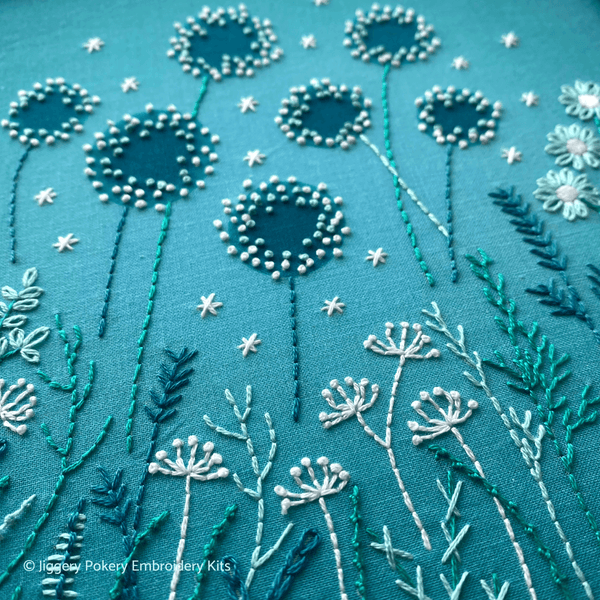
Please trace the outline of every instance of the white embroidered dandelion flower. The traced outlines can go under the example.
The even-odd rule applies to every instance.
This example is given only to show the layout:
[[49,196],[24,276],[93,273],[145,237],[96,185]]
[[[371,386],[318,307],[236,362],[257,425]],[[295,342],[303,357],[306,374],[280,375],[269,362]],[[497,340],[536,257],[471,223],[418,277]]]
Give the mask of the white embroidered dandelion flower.
[[543,203],[544,210],[551,212],[562,210],[563,217],[569,221],[574,221],[578,218],[588,218],[588,205],[600,207],[600,192],[592,184],[584,174],[576,174],[565,167],[559,172],[549,171],[546,176],[537,180],[538,189],[534,192],[534,196]]
[[562,93],[559,97],[559,101],[566,106],[566,113],[571,116],[576,117],[584,121],[590,120],[595,116],[600,117],[600,85],[591,81],[587,82],[576,80],[574,86],[565,85],[561,86]]
[[584,169],[586,164],[593,168],[598,168],[600,165],[600,139],[596,137],[593,131],[587,128],[583,128],[576,124],[573,124],[567,127],[559,125],[556,126],[554,132],[548,133],[547,137],[550,143],[545,147],[545,151],[549,154],[557,156],[555,160],[556,164],[563,167],[571,165],[576,169],[580,171]]

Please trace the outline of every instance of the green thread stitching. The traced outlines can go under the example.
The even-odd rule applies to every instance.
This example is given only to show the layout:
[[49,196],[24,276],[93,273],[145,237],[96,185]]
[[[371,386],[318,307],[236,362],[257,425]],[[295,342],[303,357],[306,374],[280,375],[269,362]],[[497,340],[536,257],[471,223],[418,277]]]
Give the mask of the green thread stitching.
[[[455,553],[452,553],[450,558],[452,579],[452,586],[455,590],[461,578],[461,576],[458,558]],[[456,518],[455,511],[451,511],[447,524],[451,539],[454,540],[456,536]],[[449,498],[453,497],[456,488],[456,484],[453,477],[451,470],[448,470],[447,477],[447,489]]]
[[[555,360],[555,348],[545,335],[539,336],[539,327],[535,321],[529,330],[523,322],[515,318],[516,307],[515,300],[506,297],[504,276],[499,272],[496,283],[488,267],[493,262],[482,249],[478,249],[482,260],[467,254],[467,258],[471,263],[471,269],[478,278],[490,284],[490,288],[484,288],[484,293],[489,302],[507,316],[508,324],[500,317],[495,317],[496,322],[502,331],[508,335],[516,357],[512,360],[517,370],[508,366],[499,352],[495,352],[497,362],[485,360],[485,363],[505,373],[523,385],[518,385],[511,381],[506,382],[510,388],[528,395],[536,407],[540,419],[562,465],[572,489],[591,529],[600,544],[600,532],[595,517],[591,512],[579,487],[574,471],[575,448],[572,440],[574,431],[584,425],[593,423],[597,416],[597,410],[585,415],[589,406],[599,403],[600,399],[587,400],[588,386],[583,391],[582,400],[577,413],[577,419],[573,425],[569,425],[572,415],[571,409],[566,406],[566,396],[553,402],[553,394],[558,384],[570,375],[570,371],[558,372],[560,367],[569,359],[569,354],[564,354]],[[555,434],[554,423],[557,411],[565,409],[562,422],[565,432],[566,451],[563,450]],[[520,347],[518,339],[519,335],[526,338],[529,349]],[[544,373],[545,363],[548,369]]]
[[19,600],[21,596],[22,591],[22,587],[21,586],[17,586],[11,596],[11,600]]
[[[71,404],[67,437],[64,447],[62,448],[54,441],[47,426],[43,423],[41,427],[51,448],[55,450],[61,457],[61,471],[57,480],[51,497],[43,512],[27,538],[24,547],[6,567],[4,572],[0,576],[0,589],[2,587],[29,551],[33,547],[39,532],[49,517],[57,501],[69,474],[79,468],[104,439],[113,417],[108,417],[94,443],[81,456],[76,462],[68,464],[74,437],[77,413],[83,408],[85,401],[91,393],[95,374],[94,361],[90,361],[88,376],[88,382],[85,387],[82,395],[82,399],[78,401],[77,386],[77,377],[74,373],[74,388],[71,395]],[[55,315],[56,322],[59,334],[65,343],[65,355],[67,359],[67,369],[69,373],[74,366],[77,352],[82,340],[81,333],[76,325],[74,329],[77,340],[74,345],[74,351],[70,352],[69,341],[62,327],[59,315]]]
[[200,568],[196,574],[196,585],[194,591],[188,600],[199,600],[201,596],[202,581],[206,578],[208,572],[204,567],[209,559],[214,555],[218,541],[234,518],[238,508],[238,504],[233,504],[225,509],[224,517],[221,522],[213,526],[211,535],[209,540],[204,546],[203,551],[202,562]]
[[365,600],[365,579],[364,566],[362,561],[361,548],[359,533],[360,524],[362,521],[362,517],[359,511],[359,488],[355,485],[349,497],[352,505],[352,513],[349,519],[353,525],[353,532],[351,541],[354,552],[353,563],[357,571],[357,579],[355,582],[355,586],[358,596],[361,600]]
[[159,235],[154,263],[150,289],[148,297],[148,302],[146,314],[142,327],[142,331],[137,343],[137,360],[133,378],[130,399],[130,404],[126,426],[127,442],[127,449],[130,454],[133,449],[133,438],[131,434],[136,404],[136,399],[138,386],[137,383],[141,369],[143,360],[144,345],[149,327],[154,304],[154,297],[156,292],[158,277],[158,270],[160,265],[162,254],[162,247],[167,235],[170,220],[171,210],[171,202],[166,205],[165,215],[161,225],[161,230]]
[[[397,176],[393,176],[397,205],[404,223],[416,258],[430,286],[434,286],[434,280],[422,255],[420,248],[418,247],[412,224],[410,223],[408,215],[405,211],[401,197],[401,188],[399,184]],[[384,141],[387,157],[391,166],[397,171],[397,167],[393,157],[391,146],[389,127],[389,112],[387,98],[387,78],[390,68],[389,62],[384,69],[382,81],[382,104],[384,120]]]
[[203,98],[206,92],[207,88],[208,80],[208,75],[203,75],[202,82],[198,97],[195,103],[193,110],[191,114],[192,119],[196,118],[198,114],[200,105]]

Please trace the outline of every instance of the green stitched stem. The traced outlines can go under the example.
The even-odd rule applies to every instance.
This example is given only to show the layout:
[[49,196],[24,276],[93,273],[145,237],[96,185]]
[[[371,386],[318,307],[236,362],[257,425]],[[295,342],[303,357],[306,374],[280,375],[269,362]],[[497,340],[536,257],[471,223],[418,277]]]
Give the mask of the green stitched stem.
[[501,589],[501,582],[499,576],[495,573],[492,574],[493,589],[495,596],[498,597],[500,593]]
[[130,399],[130,404],[128,414],[128,419],[126,425],[126,434],[127,450],[131,453],[133,449],[133,438],[131,434],[133,425],[133,419],[136,407],[136,401],[138,386],[137,384],[142,366],[145,340],[148,332],[149,327],[154,304],[154,297],[156,292],[158,279],[158,272],[161,260],[163,244],[166,238],[170,221],[171,209],[171,201],[166,205],[165,215],[161,225],[161,230],[159,235],[154,263],[150,289],[148,297],[148,302],[146,314],[142,327],[142,331],[137,343],[137,360],[133,378]]
[[427,448],[433,452],[436,460],[445,460],[449,462],[452,469],[465,475],[481,486],[492,498],[497,499],[505,510],[510,513],[523,529],[525,533],[533,542],[539,555],[548,563],[552,580],[560,591],[564,598],[570,599],[571,595],[567,585],[567,578],[563,575],[550,550],[542,541],[534,525],[526,521],[521,515],[516,504],[503,496],[497,486],[490,483],[486,478],[481,476],[478,472],[456,458],[441,446],[431,445]]
[[[570,370],[557,375],[557,369],[570,357],[566,354],[557,359],[554,358],[555,347],[542,335],[539,345],[536,341],[539,326],[535,321],[530,330],[515,317],[516,305],[514,300],[506,296],[503,275],[499,272],[496,282],[490,273],[489,266],[493,262],[482,249],[478,249],[482,259],[467,255],[467,259],[471,262],[471,269],[476,276],[490,284],[498,299],[494,298],[490,288],[484,288],[484,293],[488,301],[508,317],[508,325],[502,319],[496,318],[496,322],[508,336],[515,353],[514,363],[519,369],[519,373],[506,366],[498,353],[496,354],[500,362],[484,361],[489,365],[499,369],[522,381],[524,387],[518,386],[509,381],[508,385],[512,388],[527,394],[535,404],[539,417],[563,467],[570,485],[585,516],[589,526],[600,544],[600,529],[580,489],[574,472],[575,448],[572,439],[572,432],[582,425],[593,422],[597,416],[595,411],[586,417],[582,416],[589,405],[598,401],[586,401],[587,391],[586,389],[579,409],[577,422],[570,428],[567,424],[570,420],[571,412],[567,407],[563,420],[565,431],[566,453],[562,448],[556,436],[553,425],[556,412],[564,406],[566,398],[553,402],[552,395],[557,385],[570,374]],[[524,336],[536,358],[532,358],[529,352],[520,347],[517,338],[518,334]],[[549,369],[549,382],[541,369],[546,348],[550,362]],[[541,387],[544,406],[537,394],[538,386]]]
[[114,585],[109,592],[109,598],[112,600],[118,599],[122,591],[123,579],[125,573],[131,561],[132,561],[140,546],[154,531],[160,528],[169,515],[169,511],[165,511],[153,519],[151,521],[146,529],[136,537],[133,546],[131,553],[127,556],[122,565],[119,566],[118,571],[115,578],[116,580]]
[[[452,584],[453,589],[455,590],[460,581],[461,576],[458,559],[455,553],[453,552],[450,559],[451,564]],[[447,486],[449,498],[452,498],[456,488],[455,482],[453,477],[452,470],[448,470],[447,477]],[[456,536],[456,516],[453,510],[448,523],[448,530],[450,533],[452,541]]]
[[[416,587],[414,582],[400,563],[398,557],[394,555],[394,559],[395,568],[393,569],[398,575],[400,579],[412,587]],[[377,532],[370,528],[365,528],[367,534],[375,541],[380,544],[384,541],[382,539]]]
[[219,523],[213,526],[211,535],[209,540],[205,545],[203,549],[202,564],[196,574],[196,585],[193,593],[188,600],[199,600],[201,596],[202,582],[207,576],[208,571],[204,568],[210,558],[214,555],[219,538],[223,535],[229,524],[235,517],[238,506],[236,503],[226,508],[223,520]]
[[0,318],[0,329],[1,329],[5,320],[10,314],[14,305],[15,301],[11,301],[7,308],[7,310],[5,314]]
[[[401,188],[397,176],[393,176],[397,206],[400,212],[416,258],[430,286],[434,286],[434,279],[430,272],[426,263],[423,259],[421,251],[417,244],[416,237],[413,230],[413,227],[404,208],[401,196]],[[389,113],[387,97],[387,79],[391,64],[387,63],[384,69],[382,81],[382,103],[384,122],[384,141],[387,157],[391,166],[398,172],[398,169],[394,160],[390,140]]]
[[10,476],[8,475],[6,475],[0,478],[0,489],[5,489],[9,484]]
[[22,591],[22,587],[21,586],[17,586],[14,591],[11,597],[11,600],[19,600],[21,596]]
[[600,119],[597,115],[595,118],[594,116],[594,121],[598,130],[599,134],[600,132]]
[[355,485],[350,495],[350,499],[352,507],[352,513],[349,520],[353,523],[353,532],[351,540],[352,546],[354,550],[354,554],[353,563],[356,568],[358,575],[355,585],[358,597],[362,600],[365,600],[365,579],[364,566],[362,560],[361,546],[360,541],[359,530],[362,517],[359,511],[359,488]]
[[192,119],[196,118],[198,114],[200,105],[203,98],[206,92],[207,88],[208,80],[208,75],[203,75],[202,82],[200,90],[199,95],[196,101],[191,115]]
[[49,376],[39,369],[37,372],[41,379],[53,389],[64,391],[74,391],[77,379],[74,370],[74,366],[78,355],[77,353],[82,341],[82,337],[81,332],[78,326],[74,326],[76,340],[72,353],[70,349],[70,344],[61,322],[59,314],[55,314],[55,319],[59,335],[64,343],[64,349],[68,372],[71,379],[69,384],[62,384],[57,381],[52,380]]
[[[94,362],[90,360],[90,368],[88,376],[88,383],[84,390],[82,400],[77,404],[77,392],[75,388],[71,395],[71,404],[67,439],[64,448],[60,448],[51,437],[48,427],[43,422],[41,428],[50,446],[61,455],[61,470],[57,480],[51,497],[43,512],[27,538],[24,547],[8,565],[0,576],[0,589],[5,583],[33,546],[35,542],[39,532],[49,517],[58,499],[61,491],[69,474],[77,470],[102,442],[106,436],[112,417],[108,417],[94,443],[76,462],[69,464],[69,457],[71,452],[75,430],[75,419],[76,415],[91,392],[94,378]],[[55,316],[59,335],[65,344],[65,355],[67,359],[67,369],[74,379],[76,384],[77,378],[74,371],[77,352],[82,342],[82,336],[79,327],[73,327],[77,338],[71,353],[66,334],[62,328],[59,314]]]

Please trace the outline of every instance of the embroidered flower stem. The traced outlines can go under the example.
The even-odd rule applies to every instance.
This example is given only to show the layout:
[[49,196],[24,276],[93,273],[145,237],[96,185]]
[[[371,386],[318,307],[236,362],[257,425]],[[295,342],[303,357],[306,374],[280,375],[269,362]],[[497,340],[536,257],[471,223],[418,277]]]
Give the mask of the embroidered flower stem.
[[0,526],[0,541],[6,538],[9,530],[28,510],[31,506],[36,498],[35,493],[22,502],[19,508],[13,512],[6,515],[3,520]]
[[354,550],[354,554],[353,563],[357,571],[357,579],[355,582],[355,586],[358,597],[362,600],[365,600],[365,581],[364,564],[363,566],[359,531],[362,518],[359,509],[359,488],[355,485],[350,495],[350,499],[352,506],[352,512],[350,519],[353,525],[353,533],[351,542]]
[[[570,371],[561,371],[569,356],[565,354],[556,359],[555,355],[556,349],[544,334],[540,336],[537,321],[528,329],[523,322],[515,318],[516,306],[515,301],[506,295],[503,275],[498,273],[497,280],[493,278],[489,269],[492,260],[480,249],[481,259],[467,255],[472,270],[475,275],[491,286],[484,288],[484,293],[489,302],[506,316],[507,322],[502,318],[495,318],[500,330],[508,335],[510,344],[514,351],[514,368],[508,366],[499,352],[495,352],[497,361],[483,361],[510,376],[512,380],[507,383],[510,388],[528,396],[535,406],[541,421],[562,465],[570,485],[586,518],[587,523],[600,544],[600,532],[595,517],[591,512],[579,487],[574,469],[575,449],[572,438],[575,430],[595,421],[597,414],[596,410],[586,415],[589,407],[599,403],[600,399],[589,401],[585,390],[577,413],[575,423],[571,424],[573,413],[566,405],[566,396],[557,400],[553,399],[557,386],[570,375]],[[561,445],[555,433],[555,425],[557,421],[557,413],[564,409],[562,424],[565,431],[565,450]],[[526,340],[524,349],[520,344],[522,337]]]
[[232,432],[214,424],[208,416],[204,414],[204,421],[214,431],[224,436],[245,442],[256,480],[256,489],[247,488],[243,484],[237,473],[232,474],[238,489],[257,502],[257,526],[255,540],[255,548],[251,557],[251,566],[245,582],[245,589],[249,590],[253,581],[256,571],[262,567],[273,555],[279,548],[293,527],[293,523],[289,523],[280,536],[276,543],[261,557],[262,542],[264,531],[264,516],[265,507],[263,495],[263,485],[272,468],[277,448],[277,441],[275,431],[269,414],[265,412],[265,420],[267,424],[271,445],[266,466],[261,471],[255,452],[253,442],[248,431],[247,422],[251,412],[252,391],[251,386],[246,386],[246,407],[242,415],[233,396],[229,390],[225,390],[226,399],[232,408],[240,426],[241,433]]
[[364,343],[365,348],[379,355],[392,356],[399,356],[399,363],[393,381],[386,423],[385,439],[380,438],[367,424],[362,413],[373,406],[379,395],[379,386],[375,384],[372,387],[373,396],[370,402],[365,403],[366,389],[368,385],[368,380],[364,379],[358,383],[348,376],[344,381],[355,393],[354,401],[350,399],[337,380],[333,380],[330,384],[332,388],[340,394],[345,404],[336,405],[330,390],[323,390],[322,395],[334,412],[330,414],[322,413],[318,416],[325,428],[329,428],[343,421],[355,416],[367,435],[386,450],[394,474],[398,483],[404,502],[421,534],[422,540],[425,548],[431,550],[431,544],[427,533],[413,505],[400,474],[392,445],[392,426],[394,406],[400,379],[406,359],[427,359],[440,356],[438,349],[432,349],[424,355],[418,353],[431,341],[429,337],[422,334],[421,324],[414,324],[412,328],[415,332],[415,337],[407,347],[407,338],[410,327],[409,322],[401,322],[402,331],[399,347],[392,338],[394,323],[386,323],[386,333],[387,345],[374,335],[370,335]]
[[[406,230],[410,240],[416,258],[430,286],[434,285],[434,280],[418,246],[412,225],[404,208],[401,196],[401,186],[399,182],[398,177],[394,176],[394,183],[397,205],[406,226]],[[387,78],[390,68],[389,62],[384,69],[382,83],[382,104],[384,120],[384,136],[387,159],[392,167],[397,170],[391,147],[389,128],[389,112],[387,98]]]
[[[56,315],[56,322],[59,333],[65,344],[65,354],[67,365],[67,371],[71,376],[72,390],[70,386],[62,391],[71,391],[71,404],[68,429],[64,446],[60,447],[51,434],[47,425],[41,424],[42,430],[46,436],[46,440],[49,445],[61,458],[61,470],[51,497],[42,514],[27,538],[24,547],[6,567],[4,572],[0,576],[0,588],[5,584],[10,576],[32,548],[40,531],[49,517],[70,474],[79,469],[102,442],[106,436],[112,417],[108,417],[95,441],[75,462],[70,462],[71,453],[76,429],[76,419],[78,414],[91,394],[94,380],[95,370],[94,361],[90,361],[88,376],[88,380],[82,392],[78,390],[78,377],[74,369],[78,350],[82,342],[81,332],[77,326],[74,327],[76,341],[71,351],[69,341],[62,327],[59,315]],[[50,379],[47,375],[41,374],[45,382]]]
[[207,577],[208,570],[207,566],[208,562],[214,555],[218,541],[223,535],[228,526],[234,518],[238,508],[236,503],[226,508],[223,520],[219,523],[213,526],[210,538],[203,548],[202,564],[196,574],[196,585],[193,593],[188,600],[200,600],[203,580]]
[[127,216],[129,211],[129,206],[125,205],[123,208],[120,219],[118,223],[114,241],[108,277],[104,295],[104,301],[101,313],[101,316],[98,328],[98,336],[103,337],[105,331],[111,292],[113,278],[116,265],[119,246],[122,236],[122,232],[125,225]]
[[[444,397],[448,402],[448,408],[445,412],[428,392],[420,392],[421,400],[412,403],[412,407],[427,424],[423,425],[413,421],[408,421],[408,426],[413,433],[413,444],[418,445],[426,440],[434,439],[447,432],[451,432],[457,439],[461,447],[474,466],[480,477],[485,481],[485,475],[482,467],[471,448],[466,443],[457,426],[465,422],[472,414],[473,410],[478,409],[478,403],[473,400],[468,400],[468,409],[463,416],[460,416],[461,406],[461,397],[457,391],[448,392],[437,386],[433,391],[435,396]],[[492,497],[496,506],[518,558],[526,585],[532,600],[536,600],[537,595],[532,583],[530,571],[525,559],[522,549],[516,538],[511,524],[506,515],[505,508],[497,497]],[[423,402],[429,403],[443,418],[430,418],[423,409]]]
[[292,337],[292,350],[293,372],[293,418],[296,423],[299,419],[300,401],[299,376],[299,353],[298,349],[297,318],[296,319],[297,310],[295,283],[293,277],[289,277],[290,293],[290,317]]
[[446,157],[445,171],[446,177],[446,183],[445,194],[447,213],[448,251],[451,267],[451,281],[456,283],[458,276],[458,272],[456,264],[455,253],[453,245],[454,238],[453,227],[453,213],[451,192],[452,160],[452,154],[453,144],[449,144]]
[[155,257],[146,313],[142,328],[142,331],[137,343],[137,360],[133,378],[128,415],[128,419],[126,424],[127,446],[127,450],[131,453],[133,449],[133,443],[132,430],[135,411],[139,377],[142,366],[145,343],[151,320],[152,313],[155,301],[154,299],[157,287],[159,267],[161,262],[163,245],[165,241],[170,221],[171,209],[170,201],[165,208],[165,215],[161,225],[161,229],[158,240],[156,253]]
[[203,98],[206,92],[207,88],[208,80],[208,76],[204,75],[202,79],[200,91],[191,114],[192,119],[196,119],[198,114],[200,105]]
[[[564,546],[568,557],[573,569],[580,581],[588,598],[593,600],[594,596],[586,577],[575,559],[573,548],[556,515],[556,511],[543,479],[540,461],[542,449],[541,444],[544,430],[543,425],[536,438],[529,432],[529,423],[523,424],[513,419],[514,423],[525,433],[526,437],[522,439],[504,410],[500,402],[493,394],[489,387],[479,354],[475,351],[470,355],[466,347],[464,330],[462,326],[458,326],[458,337],[454,336],[450,331],[436,303],[432,302],[433,312],[421,311],[436,322],[427,321],[428,326],[446,336],[451,341],[446,345],[456,356],[463,360],[466,364],[477,372],[478,378],[467,371],[463,373],[474,387],[482,389],[494,407],[503,424],[508,430],[512,440],[520,451],[533,478],[538,484],[543,499],[547,507],[551,519]],[[530,441],[535,445],[536,453],[532,451]],[[510,408],[511,416],[514,411]],[[530,419],[531,414],[527,411]]]
[[396,168],[392,167],[389,161],[371,141],[363,132],[359,136],[366,146],[370,148],[380,160],[393,177],[396,177],[400,186],[420,209],[434,224],[440,233],[446,237],[449,235],[447,230],[439,220],[418,197],[414,191],[408,187],[404,180],[400,177]]
[[[505,498],[496,486],[491,483],[476,470],[463,463],[454,457],[445,449],[436,445],[431,445],[427,448],[434,453],[436,460],[447,460],[453,470],[465,475],[480,485],[503,509],[513,516],[522,527],[525,533],[535,544],[538,553],[549,565],[552,579],[565,598],[571,598],[567,585],[566,577],[562,575],[550,549],[543,543],[534,525],[526,521],[521,515],[515,503]],[[533,588],[530,588],[530,595]]]
[[19,159],[16,169],[13,175],[11,191],[9,203],[9,217],[8,221],[9,229],[9,236],[10,240],[9,245],[10,252],[9,259],[12,264],[16,263],[16,233],[15,222],[16,200],[19,179],[20,173],[28,156],[32,146],[28,145]]

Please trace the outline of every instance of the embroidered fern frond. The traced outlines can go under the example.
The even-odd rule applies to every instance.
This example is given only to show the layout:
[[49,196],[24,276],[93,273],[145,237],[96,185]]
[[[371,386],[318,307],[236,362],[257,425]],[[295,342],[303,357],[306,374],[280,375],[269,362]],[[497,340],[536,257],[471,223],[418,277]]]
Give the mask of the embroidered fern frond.
[[82,546],[83,542],[83,532],[85,525],[86,517],[83,512],[85,507],[85,500],[81,499],[78,503],[75,511],[69,516],[66,532],[60,534],[58,542],[54,547],[56,552],[47,557],[45,567],[50,576],[42,579],[43,596],[52,597],[58,600],[77,598],[79,594],[73,590],[75,575],[79,572]]

